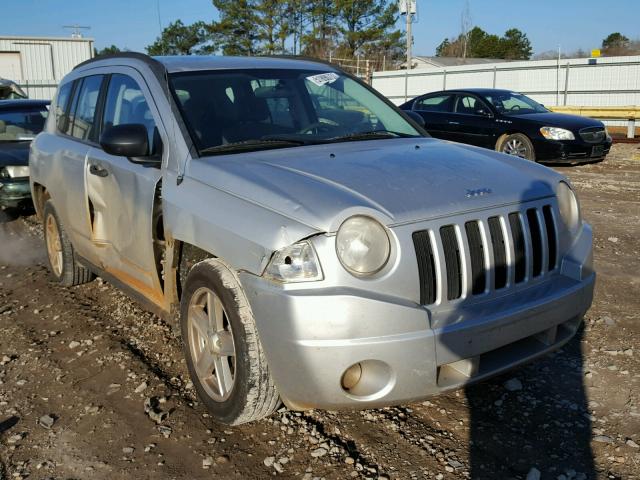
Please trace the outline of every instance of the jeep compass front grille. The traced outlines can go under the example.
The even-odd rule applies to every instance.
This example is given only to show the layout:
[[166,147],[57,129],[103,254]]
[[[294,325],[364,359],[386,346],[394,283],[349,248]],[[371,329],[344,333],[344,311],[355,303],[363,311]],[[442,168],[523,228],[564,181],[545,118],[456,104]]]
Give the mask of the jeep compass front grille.
[[529,282],[555,270],[558,252],[556,231],[552,205],[543,205],[521,211],[507,212],[481,219],[443,225],[436,228],[413,232],[413,241],[416,253],[420,283],[420,303],[426,305],[481,295],[494,291],[512,288],[517,285]]

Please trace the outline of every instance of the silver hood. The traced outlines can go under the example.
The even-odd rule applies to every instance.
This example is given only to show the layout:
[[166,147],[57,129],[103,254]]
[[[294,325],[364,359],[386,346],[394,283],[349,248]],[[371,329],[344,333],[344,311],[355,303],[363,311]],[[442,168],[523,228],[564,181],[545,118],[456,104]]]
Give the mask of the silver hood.
[[477,210],[554,195],[556,183],[563,178],[552,170],[532,162],[474,147],[425,138],[421,139],[391,139],[309,146],[203,158],[194,162],[207,164],[197,168],[199,181],[262,206],[321,231],[334,232],[345,217],[358,213],[372,213],[390,226],[473,210]]

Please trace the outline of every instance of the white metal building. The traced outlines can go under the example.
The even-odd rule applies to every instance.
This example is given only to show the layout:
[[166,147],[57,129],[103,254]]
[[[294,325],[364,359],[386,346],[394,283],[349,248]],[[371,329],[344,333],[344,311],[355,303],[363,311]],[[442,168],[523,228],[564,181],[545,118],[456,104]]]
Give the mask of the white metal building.
[[94,40],[89,38],[41,37],[28,37],[0,36],[0,77],[13,80],[23,88],[30,98],[51,99],[60,80],[78,64],[93,57],[94,53]]

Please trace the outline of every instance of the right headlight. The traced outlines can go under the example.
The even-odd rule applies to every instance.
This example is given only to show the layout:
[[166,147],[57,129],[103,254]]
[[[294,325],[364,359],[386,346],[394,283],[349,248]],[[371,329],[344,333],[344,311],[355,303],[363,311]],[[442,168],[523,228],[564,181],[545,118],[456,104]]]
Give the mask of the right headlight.
[[579,204],[576,196],[572,189],[563,180],[558,184],[557,195],[558,203],[560,214],[564,223],[571,234],[574,235],[579,229],[581,222],[581,218]]
[[360,276],[371,275],[381,270],[389,260],[391,249],[389,237],[384,226],[377,221],[370,217],[358,215],[348,218],[339,228],[336,238],[336,247],[337,255],[341,263],[350,273]]
[[323,279],[323,274],[320,263],[312,244],[308,241],[302,241],[286,247],[274,253],[265,271],[265,276],[271,279],[282,283],[303,282],[318,281]]
[[556,127],[540,127],[540,132],[546,139],[551,140],[575,140],[575,135],[569,130]]

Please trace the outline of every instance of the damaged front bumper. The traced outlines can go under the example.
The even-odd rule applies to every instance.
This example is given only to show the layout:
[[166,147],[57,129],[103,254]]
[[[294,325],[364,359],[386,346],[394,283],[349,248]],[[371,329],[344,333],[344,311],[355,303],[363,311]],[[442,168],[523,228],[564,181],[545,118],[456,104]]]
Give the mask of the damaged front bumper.
[[311,288],[289,289],[251,274],[241,273],[240,278],[253,311],[271,371],[283,401],[292,409],[322,408],[327,409],[378,407],[415,401],[501,373],[560,347],[575,334],[592,301],[595,277],[592,266],[592,231],[586,224],[570,252],[564,255],[560,270],[547,280],[512,294],[474,304],[465,311],[463,307],[456,308],[457,321],[437,327],[428,308],[409,301],[355,288]]

